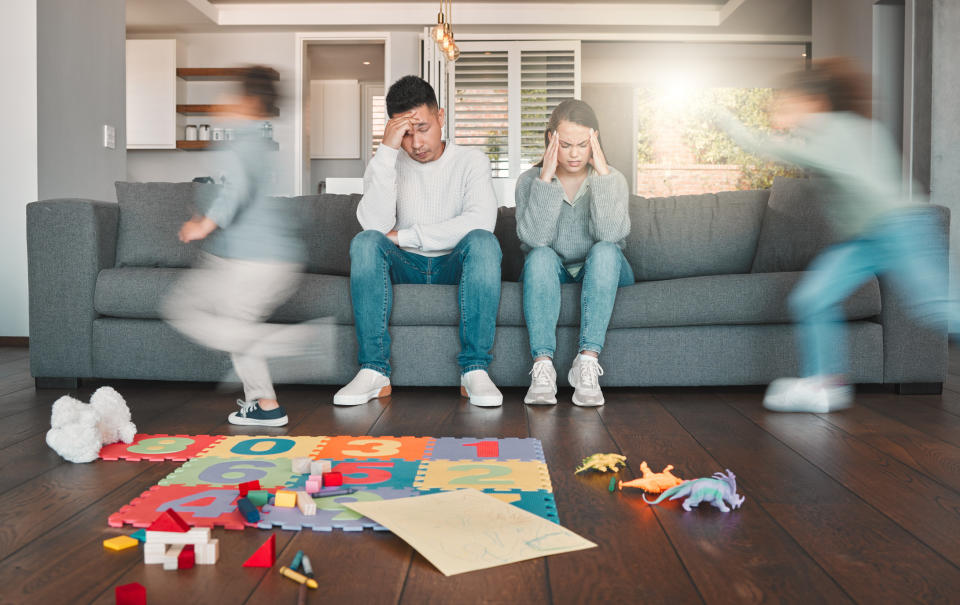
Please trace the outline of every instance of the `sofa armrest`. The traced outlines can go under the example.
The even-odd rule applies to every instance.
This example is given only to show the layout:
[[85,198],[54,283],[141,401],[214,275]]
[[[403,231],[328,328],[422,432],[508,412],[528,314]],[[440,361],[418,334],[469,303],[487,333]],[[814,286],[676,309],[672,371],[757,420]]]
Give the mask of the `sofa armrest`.
[[[929,327],[921,324],[909,316],[901,294],[889,280],[880,275],[881,300],[882,308],[880,320],[883,326],[884,360],[884,383],[942,383],[947,375],[948,358],[947,325]],[[948,265],[948,252],[950,212],[946,207],[930,204],[930,210],[937,218],[938,234],[942,239],[940,248],[942,252],[941,262],[945,269]],[[944,270],[943,296],[947,297],[948,283],[948,272]]]
[[31,374],[36,377],[93,377],[92,344],[92,327],[96,314],[93,301],[97,277],[101,269],[115,265],[116,243],[119,208],[116,203],[74,199],[57,199],[29,203],[27,207],[27,233]]

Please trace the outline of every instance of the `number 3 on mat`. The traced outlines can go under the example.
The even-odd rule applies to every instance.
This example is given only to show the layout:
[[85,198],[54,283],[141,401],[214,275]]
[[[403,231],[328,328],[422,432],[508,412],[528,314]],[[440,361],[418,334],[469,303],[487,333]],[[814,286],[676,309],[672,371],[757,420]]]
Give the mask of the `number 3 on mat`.
[[487,464],[468,464],[448,467],[448,471],[455,472],[461,471],[469,473],[472,471],[486,471],[486,473],[475,473],[455,478],[450,480],[448,484],[489,486],[496,485],[514,485],[516,481],[510,480],[493,480],[493,478],[506,476],[512,474],[513,470],[507,467]]
[[343,449],[342,454],[348,457],[390,457],[399,454],[402,445],[401,441],[381,439],[359,439],[350,441],[347,445],[354,446],[370,446],[367,451],[356,449]]

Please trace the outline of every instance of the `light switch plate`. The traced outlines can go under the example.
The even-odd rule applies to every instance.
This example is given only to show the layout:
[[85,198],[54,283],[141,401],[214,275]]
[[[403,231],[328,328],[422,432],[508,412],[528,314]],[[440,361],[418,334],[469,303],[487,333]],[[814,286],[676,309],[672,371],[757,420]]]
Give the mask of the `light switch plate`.
[[103,130],[103,144],[105,148],[115,149],[116,145],[116,138],[115,127],[108,125],[104,125]]

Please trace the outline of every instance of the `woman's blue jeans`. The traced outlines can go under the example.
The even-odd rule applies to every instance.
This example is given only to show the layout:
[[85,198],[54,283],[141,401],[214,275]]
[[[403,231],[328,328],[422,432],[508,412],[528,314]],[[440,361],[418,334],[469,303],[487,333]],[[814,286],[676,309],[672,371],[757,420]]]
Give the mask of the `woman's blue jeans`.
[[486,369],[491,361],[501,284],[501,250],[497,239],[491,232],[477,229],[467,233],[450,254],[436,257],[423,256],[402,250],[379,231],[371,230],[363,231],[353,238],[350,249],[351,267],[350,281],[352,301],[358,345],[358,359],[360,366],[390,376],[391,368],[389,361],[391,341],[388,326],[392,308],[393,284],[459,284],[460,335],[461,347],[458,362],[463,373],[478,369]]
[[588,254],[583,266],[576,277],[570,274],[555,251],[549,246],[534,248],[527,253],[522,274],[524,314],[530,341],[531,354],[534,359],[541,356],[554,357],[556,346],[556,329],[559,317],[561,300],[561,283],[582,282],[581,295],[581,314],[579,350],[602,351],[618,288],[634,283],[633,272],[623,253],[615,243],[601,241],[594,244]]

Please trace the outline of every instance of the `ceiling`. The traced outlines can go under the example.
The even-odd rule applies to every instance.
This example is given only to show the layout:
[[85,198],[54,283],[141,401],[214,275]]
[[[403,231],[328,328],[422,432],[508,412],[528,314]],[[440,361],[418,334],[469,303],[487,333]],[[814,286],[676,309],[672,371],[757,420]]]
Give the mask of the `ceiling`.
[[[384,44],[309,44],[308,49],[310,64],[310,80],[336,80],[345,79],[376,82],[382,82],[384,77]],[[369,66],[363,63],[369,61]]]

